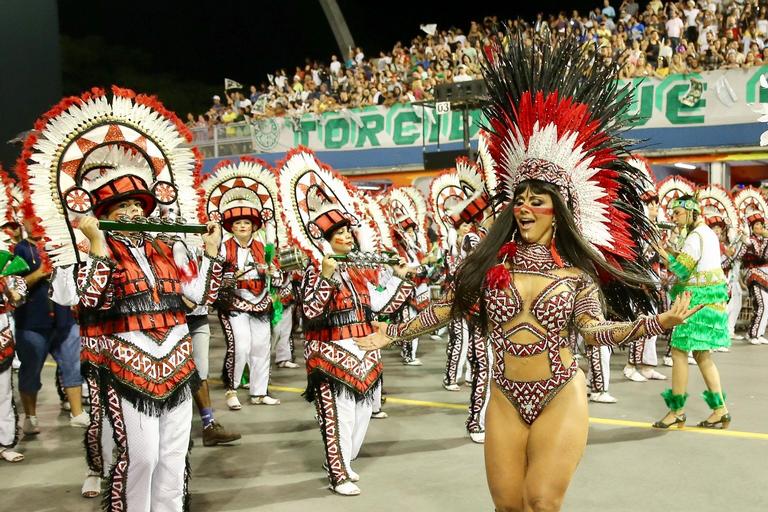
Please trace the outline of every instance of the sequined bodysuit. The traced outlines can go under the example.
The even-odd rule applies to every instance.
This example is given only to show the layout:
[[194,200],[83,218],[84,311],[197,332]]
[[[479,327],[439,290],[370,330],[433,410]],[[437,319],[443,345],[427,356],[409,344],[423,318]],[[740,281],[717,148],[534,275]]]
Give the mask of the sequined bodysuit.
[[[495,287],[488,284],[483,291],[483,298],[489,321],[489,338],[494,354],[493,380],[527,423],[532,424],[543,409],[574,376],[579,366],[572,360],[567,366],[562,359],[565,354],[570,360],[569,333],[577,330],[589,345],[616,345],[664,332],[656,316],[643,316],[632,322],[609,322],[604,319],[598,287],[587,274],[567,264],[562,269],[556,265],[548,248],[537,244],[520,244],[511,266],[511,284],[508,288]],[[389,326],[387,334],[395,338],[408,337],[432,330],[450,320],[450,304],[440,304],[431,308],[409,323]],[[549,367],[549,376],[545,378],[526,378],[515,364],[545,353]]]

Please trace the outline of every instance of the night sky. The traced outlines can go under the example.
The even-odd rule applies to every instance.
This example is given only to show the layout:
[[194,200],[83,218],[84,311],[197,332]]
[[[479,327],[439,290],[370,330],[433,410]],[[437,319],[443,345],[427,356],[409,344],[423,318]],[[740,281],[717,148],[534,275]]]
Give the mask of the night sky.
[[[202,9],[196,1],[133,0],[127,3],[97,0],[59,0],[59,13],[62,41],[63,93],[75,94],[94,85],[106,86],[113,83],[156,94],[181,116],[187,111],[204,111],[210,103],[209,96],[222,90],[224,77],[232,78],[246,85],[266,81],[266,74],[285,67],[289,74],[308,57],[328,62],[338,48],[319,2],[315,0],[268,0],[204,2]],[[537,10],[550,13],[577,8],[583,11],[603,4],[600,0],[540,1],[534,3],[490,1],[466,2],[466,6],[446,8],[446,1],[384,2],[337,0],[356,43],[367,56],[377,56],[380,50],[389,50],[398,39],[406,44],[420,32],[419,24],[436,22],[439,28],[454,25],[467,32],[470,20],[482,21],[483,16],[496,14],[501,18],[521,16],[533,19]]]

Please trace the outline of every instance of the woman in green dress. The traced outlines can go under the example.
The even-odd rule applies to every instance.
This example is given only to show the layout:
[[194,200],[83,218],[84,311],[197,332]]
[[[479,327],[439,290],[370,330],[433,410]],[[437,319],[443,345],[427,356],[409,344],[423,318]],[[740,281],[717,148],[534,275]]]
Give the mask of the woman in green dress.
[[662,419],[652,425],[657,428],[682,427],[687,419],[683,409],[687,400],[688,368],[688,352],[692,351],[708,389],[701,395],[713,413],[697,426],[705,428],[728,428],[732,418],[725,404],[725,395],[722,390],[719,373],[711,357],[710,350],[729,346],[727,306],[728,296],[726,279],[721,267],[720,245],[717,236],[705,223],[698,200],[691,196],[683,196],[670,203],[673,221],[682,232],[688,232],[680,252],[669,253],[662,247],[658,248],[662,261],[677,279],[670,292],[672,300],[684,292],[691,293],[691,306],[705,305],[684,323],[675,327],[670,340],[673,361],[672,388],[661,393],[669,410]]

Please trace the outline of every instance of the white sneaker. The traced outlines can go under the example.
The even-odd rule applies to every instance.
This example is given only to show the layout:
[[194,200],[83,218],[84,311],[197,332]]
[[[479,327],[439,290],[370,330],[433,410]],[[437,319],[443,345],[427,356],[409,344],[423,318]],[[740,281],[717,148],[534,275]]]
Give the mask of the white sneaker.
[[607,392],[592,393],[589,399],[594,402],[601,403],[616,403],[617,399],[611,395]]
[[334,487],[332,486],[330,487],[333,492],[340,495],[345,496],[355,496],[360,495],[361,491],[359,487],[354,483],[350,481],[338,485]]
[[453,383],[455,384],[443,384],[444,389],[448,391],[456,392],[461,390],[461,389],[458,384]]
[[101,477],[97,474],[91,474],[89,473],[84,482],[81,488],[81,496],[90,499],[98,497],[101,493]]
[[36,416],[26,416],[23,425],[22,429],[24,434],[30,436],[36,435],[40,433],[40,430],[38,426],[38,420]]
[[716,352],[726,352],[724,353],[730,352],[730,349],[727,347],[719,347],[714,350]]
[[430,334],[430,338],[435,341],[443,341],[443,338],[440,336],[436,334],[432,334],[431,336]]
[[291,361],[282,361],[276,364],[278,368],[282,368],[295,369],[300,367],[301,366]]
[[761,343],[762,342],[758,339],[760,338],[751,338],[747,341],[751,344],[754,345],[760,345]]
[[424,364],[417,358],[416,358],[409,360],[405,360],[403,361],[403,365],[412,366],[421,366]]
[[639,371],[633,367],[631,372],[629,372],[625,369],[624,375],[631,381],[636,382],[646,382],[648,379]]
[[70,415],[70,426],[74,427],[87,428],[90,422],[90,418],[88,412],[82,411],[79,415],[75,416]]
[[671,356],[664,356],[663,359],[663,364],[668,367],[672,367],[673,365],[673,361]]
[[71,406],[69,402],[65,400],[60,403],[60,407],[62,411],[67,411],[67,412],[71,411]]
[[479,444],[483,444],[485,441],[485,432],[471,432],[470,431],[469,436],[472,442]]
[[762,344],[768,344],[768,339],[763,336],[759,336],[758,339],[761,345]]
[[250,396],[250,403],[253,405],[278,405],[281,403],[280,400],[269,396],[269,395],[262,396]]
[[226,404],[230,410],[237,411],[242,409],[242,406],[237,396],[237,391],[231,390],[226,392],[225,396],[226,398]]
[[688,358],[688,364],[696,366],[697,364],[696,360],[692,357],[694,356],[689,355]]
[[644,368],[639,370],[639,374],[647,380],[667,380],[667,377],[659,372],[652,368]]
[[372,419],[384,419],[388,418],[388,414],[384,411],[380,410],[376,412],[374,412],[370,415]]
[[352,482],[356,482],[360,481],[360,476],[355,471],[350,468],[350,469],[346,470]]
[[744,340],[745,338],[745,336],[737,334],[735,334],[731,336],[731,339],[736,340]]

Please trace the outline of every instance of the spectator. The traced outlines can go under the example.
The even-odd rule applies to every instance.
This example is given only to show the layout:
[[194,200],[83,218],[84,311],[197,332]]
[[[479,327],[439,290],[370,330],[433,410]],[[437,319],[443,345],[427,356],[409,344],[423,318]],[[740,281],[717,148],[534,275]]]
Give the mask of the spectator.
[[623,10],[631,19],[637,16],[639,11],[639,7],[638,3],[634,0],[623,0],[620,6],[620,10]]
[[467,66],[463,65],[460,65],[458,74],[453,77],[453,82],[459,82],[470,81],[474,78],[467,73]]
[[676,49],[680,43],[684,25],[676,9],[673,8],[671,18],[665,23],[666,31],[666,36],[669,40],[673,49]]
[[601,12],[601,13],[604,18],[608,18],[612,20],[616,19],[616,13],[614,9],[610,4],[610,0],[604,0],[604,6]]
[[688,42],[696,42],[698,39],[698,19],[700,15],[700,11],[696,7],[694,0],[688,0],[687,5],[683,12],[686,19],[685,37]]
[[331,62],[329,66],[330,72],[332,75],[336,75],[340,72],[342,67],[341,63],[336,55],[332,55],[331,58]]

